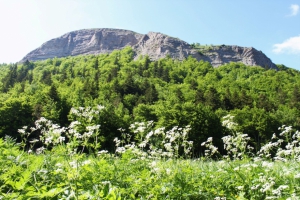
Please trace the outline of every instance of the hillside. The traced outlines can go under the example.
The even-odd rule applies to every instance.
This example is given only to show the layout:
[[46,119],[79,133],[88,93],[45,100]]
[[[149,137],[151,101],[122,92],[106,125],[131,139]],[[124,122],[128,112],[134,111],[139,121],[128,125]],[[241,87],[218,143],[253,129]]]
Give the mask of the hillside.
[[101,124],[102,145],[104,149],[112,150],[113,146],[112,142],[114,137],[120,136],[119,127],[127,130],[131,123],[142,121],[153,121],[156,127],[164,127],[168,130],[174,126],[183,127],[187,125],[191,126],[190,140],[195,142],[194,151],[197,155],[201,149],[200,144],[209,137],[214,137],[214,143],[219,144],[220,139],[226,131],[222,126],[222,117],[228,114],[235,115],[234,121],[239,124],[238,131],[248,133],[252,138],[251,143],[258,148],[273,133],[278,131],[278,127],[285,125],[300,129],[300,75],[298,71],[281,66],[279,71],[247,66],[241,63],[231,63],[214,68],[209,62],[199,61],[191,57],[182,61],[174,60],[169,57],[163,58],[156,61],[151,61],[148,56],[134,59],[135,51],[129,47],[108,54],[90,55],[85,55],[63,58],[56,58],[33,62],[26,62],[22,64],[2,65],[0,76],[0,138],[9,135],[18,138],[18,129],[24,126],[33,125],[34,121],[41,117],[45,117],[62,126],[68,126],[73,119],[69,114],[72,107],[78,108],[83,107],[92,108],[101,105],[106,108],[93,119],[93,124]]
[[129,45],[133,49],[135,59],[142,55],[143,56],[148,55],[150,59],[154,61],[167,56],[167,55],[174,59],[183,60],[190,56],[194,57],[198,60],[208,61],[215,67],[232,62],[240,62],[250,66],[260,66],[269,69],[277,69],[276,65],[263,53],[251,47],[243,47],[227,45],[215,46],[206,46],[200,47],[188,44],[188,43],[177,38],[171,37],[162,33],[150,32],[147,34],[140,34],[132,31],[119,29],[87,29],[70,32],[46,42],[41,46],[28,54],[20,62],[24,62],[27,60],[31,61],[44,60],[49,58],[93,54],[110,53],[114,50],[120,50]]

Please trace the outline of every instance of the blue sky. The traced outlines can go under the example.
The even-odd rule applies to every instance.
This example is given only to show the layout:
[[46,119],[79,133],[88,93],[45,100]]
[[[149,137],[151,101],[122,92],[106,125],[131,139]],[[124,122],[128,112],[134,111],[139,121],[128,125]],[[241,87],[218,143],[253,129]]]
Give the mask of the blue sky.
[[197,42],[201,44],[218,44],[236,45],[255,48],[262,51],[276,64],[282,64],[300,70],[300,0],[254,0],[248,1],[232,0],[149,0],[35,0],[0,0],[0,63],[17,62],[28,53],[49,40],[74,30],[89,28],[117,28],[130,30],[144,34],[150,31],[159,32],[178,38],[190,43]]

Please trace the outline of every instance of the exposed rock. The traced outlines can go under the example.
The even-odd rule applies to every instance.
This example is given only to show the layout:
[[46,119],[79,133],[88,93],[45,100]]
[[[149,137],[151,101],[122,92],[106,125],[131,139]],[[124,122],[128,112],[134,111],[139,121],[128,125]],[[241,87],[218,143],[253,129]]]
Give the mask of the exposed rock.
[[199,48],[198,51],[200,55],[200,59],[206,61],[210,62],[212,65],[216,67],[230,62],[241,62],[245,64],[245,65],[254,66],[260,66],[268,69],[272,68],[273,69],[277,69],[277,67],[265,54],[260,51],[259,51],[252,47],[243,47],[235,46],[222,45],[218,46],[202,46],[202,48]]
[[126,30],[112,29],[85,29],[64,34],[63,36],[53,39],[45,43],[40,47],[34,50],[25,56],[20,62],[27,60],[32,61],[40,60],[57,57],[74,56],[82,54],[92,54],[109,53],[117,49],[121,49],[127,46],[134,46],[140,40],[143,35],[130,31]]
[[131,46],[135,52],[135,59],[141,55],[148,55],[151,60],[157,60],[168,55],[172,58],[182,60],[190,56],[192,56],[199,60],[209,61],[212,65],[216,67],[229,62],[240,62],[251,66],[258,65],[267,68],[273,68],[277,69],[276,65],[272,63],[272,61],[261,52],[251,47],[225,46],[226,45],[216,46],[203,46],[196,48],[184,41],[177,38],[171,37],[161,33],[151,32],[147,34],[139,34],[129,30],[113,29],[87,29],[75,31],[65,34],[62,36],[51,40],[45,43],[40,47],[27,54],[20,62],[42,60],[57,57],[74,56],[84,54],[92,54],[109,53],[117,49],[121,49],[127,46]]

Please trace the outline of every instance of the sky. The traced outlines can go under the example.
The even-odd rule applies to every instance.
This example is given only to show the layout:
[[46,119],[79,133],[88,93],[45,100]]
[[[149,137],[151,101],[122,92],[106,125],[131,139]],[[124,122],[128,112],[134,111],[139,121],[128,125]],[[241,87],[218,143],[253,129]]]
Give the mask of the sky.
[[248,1],[232,0],[127,0],[5,0],[0,0],[0,63],[15,63],[22,59],[26,54],[40,46],[47,41],[71,31],[92,28],[114,28],[131,30],[140,33],[145,34],[150,31],[163,33],[183,40],[189,43],[194,43],[220,45],[236,45],[246,47],[253,47],[263,52],[276,64],[283,64],[288,67],[300,70],[300,0],[254,0]]

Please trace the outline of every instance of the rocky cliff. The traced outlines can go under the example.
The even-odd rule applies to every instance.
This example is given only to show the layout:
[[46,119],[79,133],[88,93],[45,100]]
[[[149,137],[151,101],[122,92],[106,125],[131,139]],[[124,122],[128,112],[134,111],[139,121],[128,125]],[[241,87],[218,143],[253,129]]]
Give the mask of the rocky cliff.
[[247,65],[253,66],[256,65],[268,68],[277,68],[275,64],[263,53],[253,48],[223,45],[219,46],[196,46],[188,44],[188,43],[177,38],[171,37],[161,33],[151,32],[147,34],[139,34],[129,30],[113,29],[84,29],[67,33],[57,38],[51,40],[45,43],[25,56],[20,62],[23,62],[27,60],[34,61],[57,57],[74,56],[84,54],[92,54],[109,53],[117,49],[121,49],[127,46],[131,46],[135,52],[135,59],[141,55],[148,55],[151,60],[156,60],[164,57],[168,55],[172,58],[182,60],[190,56],[192,56],[199,60],[209,61],[213,66],[217,66],[231,62],[241,62]]

